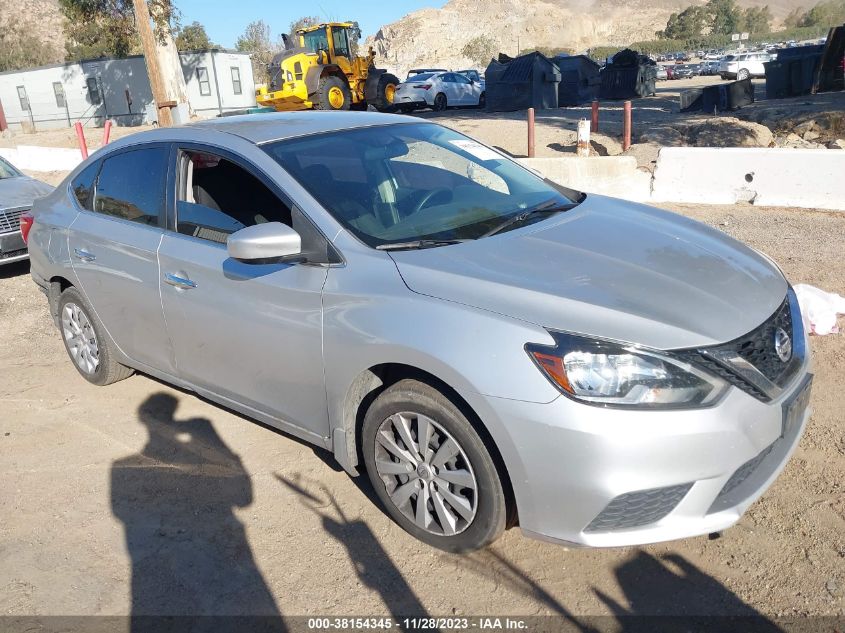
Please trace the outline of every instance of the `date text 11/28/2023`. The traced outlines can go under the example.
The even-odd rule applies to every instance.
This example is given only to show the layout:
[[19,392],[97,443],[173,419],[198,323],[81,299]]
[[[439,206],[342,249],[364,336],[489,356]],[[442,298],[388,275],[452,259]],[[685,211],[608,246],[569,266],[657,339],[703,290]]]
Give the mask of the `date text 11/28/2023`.
[[520,618],[504,617],[479,617],[471,618],[459,617],[409,617],[405,618],[377,617],[317,617],[307,619],[307,629],[314,631],[343,630],[363,630],[367,629],[382,630],[389,630],[395,628],[403,630],[524,630],[528,628],[526,621]]

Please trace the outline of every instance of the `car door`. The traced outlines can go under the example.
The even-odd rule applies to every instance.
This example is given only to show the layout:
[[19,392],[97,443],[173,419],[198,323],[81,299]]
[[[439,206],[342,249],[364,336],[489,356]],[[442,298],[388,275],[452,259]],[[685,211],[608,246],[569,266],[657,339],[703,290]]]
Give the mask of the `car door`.
[[173,355],[161,308],[157,254],[164,231],[163,227],[170,146],[166,144],[154,144],[114,153],[88,167],[73,181],[73,193],[79,212],[68,232],[68,244],[73,268],[82,290],[110,336],[121,351],[136,362],[169,373],[173,371]]
[[321,294],[328,267],[306,263],[245,263],[228,257],[225,241],[228,235],[241,228],[269,220],[292,224],[302,235],[305,231],[293,221],[292,205],[266,176],[241,158],[224,150],[184,144],[175,153],[177,175],[168,226],[159,250],[161,301],[176,355],[177,375],[193,385],[280,422],[280,428],[299,429],[322,438],[329,434],[322,360]]
[[461,105],[469,106],[470,105],[478,105],[478,98],[480,94],[480,89],[477,88],[477,84],[473,83],[469,78],[462,74],[454,74],[461,96]]
[[441,85],[441,89],[447,97],[447,102],[449,106],[461,105],[462,96],[460,90],[453,73],[445,73],[440,76]]

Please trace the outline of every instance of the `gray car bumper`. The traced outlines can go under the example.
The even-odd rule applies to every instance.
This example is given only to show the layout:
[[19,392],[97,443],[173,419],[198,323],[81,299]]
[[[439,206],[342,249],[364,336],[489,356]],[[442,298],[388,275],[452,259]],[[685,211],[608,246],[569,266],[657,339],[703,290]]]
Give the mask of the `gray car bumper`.
[[699,410],[658,412],[622,410],[587,406],[561,396],[552,403],[538,404],[478,396],[470,404],[494,417],[490,432],[509,434],[505,442],[496,436],[498,446],[514,447],[502,450],[516,500],[520,525],[528,536],[590,547],[626,546],[671,540],[720,531],[734,524],[751,504],[772,484],[796,448],[810,414],[809,408],[784,434],[784,405],[798,394],[808,377],[809,362],[779,400],[766,404],[734,388],[714,407]]
[[27,248],[19,230],[6,233],[0,234],[0,265],[26,259],[28,256]]

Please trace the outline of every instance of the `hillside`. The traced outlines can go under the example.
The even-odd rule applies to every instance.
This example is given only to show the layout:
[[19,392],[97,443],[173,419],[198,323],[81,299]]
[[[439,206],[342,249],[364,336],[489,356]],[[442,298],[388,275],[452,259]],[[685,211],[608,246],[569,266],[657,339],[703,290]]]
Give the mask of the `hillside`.
[[[691,0],[487,0],[483,3],[476,0],[450,0],[440,9],[427,8],[411,13],[398,21],[384,26],[366,41],[376,50],[378,63],[402,75],[411,67],[433,65],[456,68],[471,64],[461,53],[464,44],[475,36],[486,35],[499,44],[501,51],[514,56],[518,48],[539,47],[570,48],[580,50],[599,45],[623,45],[635,41],[653,38],[655,31],[664,28],[670,14],[688,6]],[[815,0],[740,0],[739,4],[745,7],[769,5],[777,22],[796,6],[808,7],[815,4]]]
[[65,55],[65,40],[63,32],[63,19],[56,0],[28,0],[24,3],[19,0],[0,0],[0,44],[10,49],[22,46],[38,49],[31,57],[43,64],[54,63],[63,60]]

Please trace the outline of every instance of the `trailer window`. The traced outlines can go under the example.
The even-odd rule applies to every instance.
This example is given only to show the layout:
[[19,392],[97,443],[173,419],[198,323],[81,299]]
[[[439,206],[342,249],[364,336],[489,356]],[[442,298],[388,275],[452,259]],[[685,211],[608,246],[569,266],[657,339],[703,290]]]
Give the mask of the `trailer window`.
[[101,98],[98,83],[96,78],[92,77],[86,79],[86,84],[90,103],[94,105],[101,105]]
[[198,83],[199,83],[200,94],[203,96],[210,96],[211,92],[208,71],[206,67],[198,67],[196,71]]
[[61,82],[54,82],[52,84],[57,107],[62,108],[66,106],[64,93],[63,88]]
[[233,91],[235,95],[242,95],[242,88],[240,76],[240,71],[239,67],[231,67],[231,74],[233,87]]
[[24,86],[17,86],[17,91],[20,103],[21,110],[26,111],[30,111],[30,106],[26,90]]

